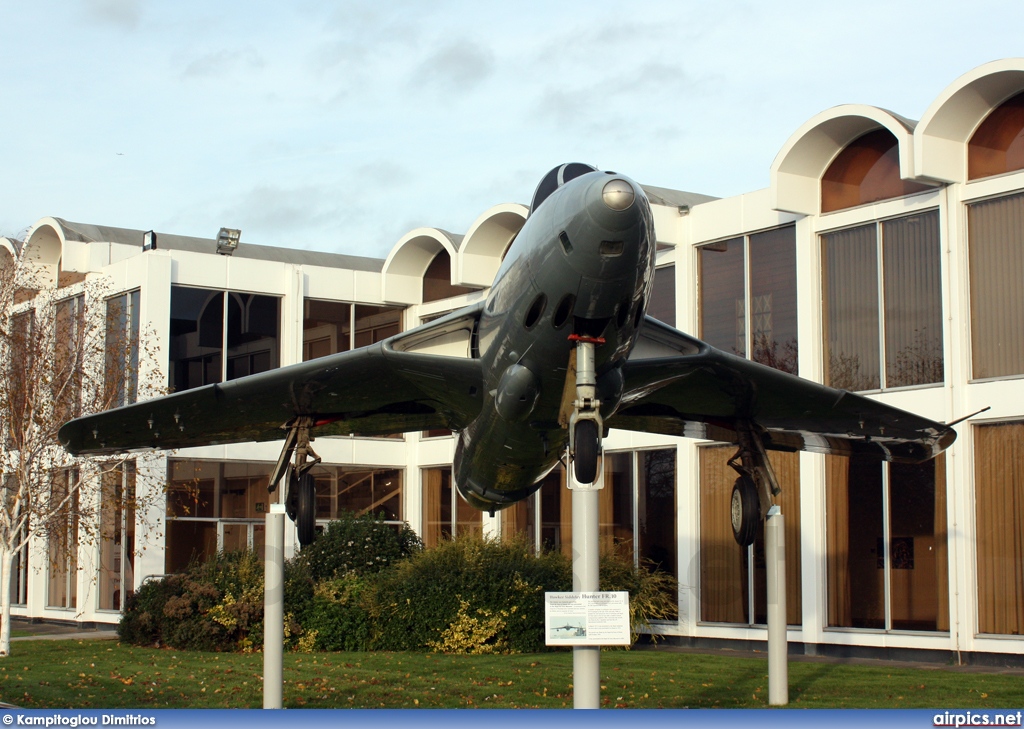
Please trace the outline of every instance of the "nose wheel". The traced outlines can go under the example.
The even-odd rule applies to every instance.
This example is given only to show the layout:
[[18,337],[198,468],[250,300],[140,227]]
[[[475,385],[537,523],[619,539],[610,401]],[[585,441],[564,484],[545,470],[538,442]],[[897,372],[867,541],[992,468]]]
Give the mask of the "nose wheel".
[[603,425],[600,413],[601,402],[596,398],[595,345],[605,343],[602,338],[581,336],[574,334],[568,338],[576,344],[576,397],[572,404],[573,410],[569,421],[570,437],[569,450],[572,461],[576,483],[582,485],[592,485],[598,480],[600,468],[601,440]]

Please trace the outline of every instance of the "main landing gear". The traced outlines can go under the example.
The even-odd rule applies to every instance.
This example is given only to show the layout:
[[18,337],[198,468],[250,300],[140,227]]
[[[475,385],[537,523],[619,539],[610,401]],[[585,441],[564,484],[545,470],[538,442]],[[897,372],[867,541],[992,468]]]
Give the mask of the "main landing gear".
[[576,343],[576,396],[569,422],[570,439],[569,450],[573,464],[576,481],[581,484],[592,484],[598,479],[601,448],[601,438],[603,423],[600,413],[600,402],[596,396],[595,345],[605,343],[602,338],[573,335],[569,338]]
[[[311,545],[315,538],[316,501],[315,484],[311,471],[321,460],[310,445],[309,429],[312,425],[312,418],[305,416],[299,416],[289,423],[285,443],[270,482],[269,491],[273,493],[281,479],[287,475],[287,488],[285,500],[287,514],[297,526],[299,543],[303,547]],[[294,465],[290,462],[294,454]]]
[[766,517],[776,495],[781,491],[761,439],[753,423],[741,423],[738,429],[739,449],[727,464],[739,474],[732,491],[730,512],[734,537],[740,545],[746,547],[754,542],[760,522]]

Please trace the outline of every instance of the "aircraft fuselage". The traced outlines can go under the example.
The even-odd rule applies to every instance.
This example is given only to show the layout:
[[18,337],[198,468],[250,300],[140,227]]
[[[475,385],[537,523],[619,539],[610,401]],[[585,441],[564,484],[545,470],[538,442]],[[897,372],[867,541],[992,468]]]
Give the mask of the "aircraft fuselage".
[[571,401],[575,383],[571,369],[574,347],[569,335],[604,339],[595,349],[597,385],[601,416],[611,416],[621,399],[623,382],[621,368],[636,341],[652,288],[656,246],[650,206],[640,186],[622,175],[593,171],[564,183],[534,209],[507,252],[486,301],[477,332],[478,352],[484,366],[484,401],[480,416],[459,434],[453,466],[455,484],[464,498],[478,508],[494,512],[531,494],[564,452],[569,436],[565,425],[566,392]]

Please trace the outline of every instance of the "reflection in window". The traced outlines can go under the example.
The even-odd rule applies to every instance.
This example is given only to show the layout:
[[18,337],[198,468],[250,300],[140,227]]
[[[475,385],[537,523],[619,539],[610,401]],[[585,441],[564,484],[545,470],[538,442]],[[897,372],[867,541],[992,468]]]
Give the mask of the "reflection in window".
[[833,456],[826,457],[826,507],[828,626],[892,630],[949,631],[945,469],[944,456],[940,456],[923,464],[890,464]]
[[436,546],[444,540],[472,534],[480,535],[482,531],[482,512],[471,506],[460,497],[452,483],[452,469],[448,467],[422,469],[423,487],[423,541],[426,548]]
[[1024,580],[1021,575],[1024,564],[1024,422],[1008,422],[975,426],[973,431],[975,448],[974,462],[975,524],[977,550],[978,632],[986,634],[1024,635]]
[[56,412],[54,418],[55,422],[65,422],[81,414],[81,404],[84,366],[85,344],[85,299],[84,294],[56,302],[54,321],[54,349],[53,371],[50,386]]
[[993,110],[979,126],[968,143],[968,179],[972,180],[1013,171],[1024,169],[1024,92],[1012,97]]
[[171,386],[178,391],[229,380],[279,367],[280,306],[278,297],[172,286],[171,305],[169,373]]
[[80,472],[76,469],[61,469],[52,474],[50,485],[48,511],[54,514],[47,526],[48,557],[47,562],[48,574],[47,607],[72,609],[77,607],[77,592],[79,537],[79,502]]
[[134,505],[136,480],[135,463],[130,462],[102,474],[99,534],[100,541],[99,592],[99,610],[120,610],[126,600],[134,591],[135,521]]
[[674,327],[676,323],[675,269],[674,265],[660,267],[655,270],[654,281],[650,300],[646,314]]
[[969,250],[973,379],[979,379],[1024,374],[1024,288],[1020,285],[1024,277],[1024,195],[1017,194],[975,203],[968,206],[968,246]]
[[385,307],[315,300],[306,298],[304,302],[303,337],[303,361],[377,343],[400,332],[403,308],[397,307]]
[[316,516],[318,520],[336,519],[344,512],[360,515],[368,514],[383,517],[386,522],[402,523],[402,471],[394,469],[360,469],[349,467],[317,466],[312,472],[316,485]]
[[118,407],[135,402],[137,395],[139,360],[140,292],[137,290],[106,299],[105,335],[104,352],[105,363],[104,384],[104,404],[109,408]]
[[821,208],[823,213],[844,209],[882,200],[895,198],[931,189],[925,185],[900,178],[898,141],[892,133],[885,129],[877,129],[862,136],[848,144],[836,157],[822,176],[821,183]]
[[[700,484],[700,620],[707,622],[749,624],[767,624],[766,571],[763,528],[759,527],[754,544],[747,548],[741,547],[734,539],[731,523],[731,494],[738,474],[726,464],[736,451],[735,445],[700,447],[699,452]],[[798,625],[802,622],[800,548],[800,481],[799,454],[772,451],[768,455],[783,492],[774,498],[785,518],[785,539],[787,624]]]
[[937,210],[822,235],[824,324],[827,353],[825,383],[831,386],[852,391],[941,383],[944,375],[943,352],[940,247]]
[[797,373],[797,307],[795,229],[793,225],[779,228],[698,247],[700,314],[700,338],[717,348],[790,373]]

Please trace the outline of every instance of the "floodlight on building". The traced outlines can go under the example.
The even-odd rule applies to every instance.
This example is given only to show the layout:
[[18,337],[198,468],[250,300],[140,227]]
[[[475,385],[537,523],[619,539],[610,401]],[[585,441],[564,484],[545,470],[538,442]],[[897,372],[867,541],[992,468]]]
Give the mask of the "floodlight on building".
[[143,251],[147,251],[157,249],[157,234],[152,230],[143,233]]
[[217,237],[217,253],[224,255],[231,255],[237,248],[240,238],[240,230],[221,227]]

